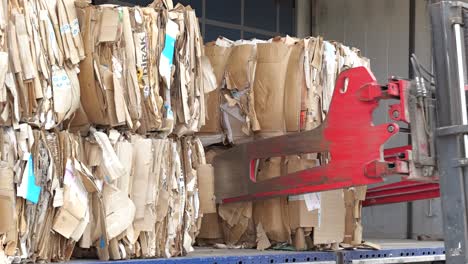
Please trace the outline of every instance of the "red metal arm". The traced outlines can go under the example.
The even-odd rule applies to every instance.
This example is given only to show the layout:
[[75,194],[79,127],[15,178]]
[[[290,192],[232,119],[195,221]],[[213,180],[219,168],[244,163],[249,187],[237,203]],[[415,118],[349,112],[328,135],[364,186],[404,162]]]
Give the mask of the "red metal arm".
[[[291,195],[364,185],[374,184],[382,182],[382,177],[397,174],[409,179],[422,179],[422,166],[413,162],[412,146],[404,146],[383,151],[383,145],[393,136],[399,132],[399,127],[395,122],[375,126],[372,122],[372,114],[382,99],[398,99],[398,103],[390,106],[388,114],[392,120],[409,123],[413,114],[408,111],[409,90],[410,82],[405,80],[393,80],[384,86],[378,85],[372,73],[362,66],[342,72],[337,79],[328,115],[322,125],[313,130],[266,139],[239,145],[216,157],[214,163],[217,202],[227,203],[286,195]],[[261,159],[307,153],[329,153],[332,159],[327,164],[263,181],[256,181],[256,160]],[[365,203],[367,205],[392,201],[402,201],[410,199],[433,196],[433,192],[429,193],[419,185],[406,186],[407,182],[388,187],[395,196],[390,200],[381,194],[387,189],[371,189],[369,196],[377,195]],[[418,153],[426,154],[428,149],[422,142],[417,142]],[[424,191],[423,194],[414,194],[418,190]],[[434,180],[434,177],[426,177],[425,180]],[[430,159],[422,160],[431,163]]]
[[369,189],[366,194],[366,199],[363,203],[363,206],[369,206],[393,203],[405,202],[425,199],[436,198],[440,196],[439,187],[439,183],[432,183],[412,181],[402,181],[377,187]]

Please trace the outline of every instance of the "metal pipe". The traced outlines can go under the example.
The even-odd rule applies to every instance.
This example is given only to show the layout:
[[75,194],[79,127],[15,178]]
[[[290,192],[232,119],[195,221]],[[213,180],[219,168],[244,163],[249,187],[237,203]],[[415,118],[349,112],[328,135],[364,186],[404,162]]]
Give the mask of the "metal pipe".
[[[456,50],[457,56],[458,76],[459,82],[460,98],[461,104],[462,124],[467,126],[468,122],[468,117],[466,103],[465,89],[464,70],[464,64],[462,46],[461,31],[461,27],[458,23],[453,25],[455,34]],[[465,157],[468,157],[468,135],[464,135],[464,145]]]
[[[415,21],[416,17],[416,0],[409,0],[409,37],[408,35],[409,42],[409,50],[408,54],[412,54],[415,53],[416,45],[415,47],[416,25]],[[413,202],[407,202],[406,219],[407,221],[406,226],[406,238],[411,239],[413,236]],[[413,70],[409,61],[409,77],[413,78],[418,75]],[[411,144],[411,134],[408,134],[408,144]]]

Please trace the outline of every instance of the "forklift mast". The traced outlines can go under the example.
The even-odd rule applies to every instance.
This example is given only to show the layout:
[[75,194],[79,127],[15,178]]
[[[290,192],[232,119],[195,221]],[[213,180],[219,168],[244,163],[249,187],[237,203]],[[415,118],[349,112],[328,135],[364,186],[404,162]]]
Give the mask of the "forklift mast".
[[[466,75],[468,32],[464,22],[468,20],[468,3],[455,1],[440,1],[430,4],[434,74],[422,67],[415,56],[411,57],[414,75],[414,80],[391,78],[387,84],[380,85],[368,69],[361,67],[345,70],[338,76],[329,110],[323,123],[313,130],[297,132],[238,145],[217,156],[214,161],[216,199],[219,204],[322,191],[381,183],[388,177],[399,177],[401,181],[368,189],[365,206],[441,197],[447,263],[454,264],[468,263],[468,219],[467,215],[468,195],[468,150],[468,119],[466,99],[467,81]],[[290,155],[305,155],[313,153],[320,157],[321,164],[315,167],[265,180],[257,180],[258,170],[263,161],[273,157],[286,157]],[[374,125],[372,114],[382,100],[398,100],[387,109],[389,123]],[[408,145],[387,149],[383,147],[389,139],[399,133],[409,135],[410,141]],[[409,128],[400,128],[401,123],[408,124]]]
[[468,22],[468,6],[466,2],[448,1],[442,1],[432,4],[430,10],[432,33],[432,44],[435,81],[436,114],[437,112],[435,140],[437,152],[437,160],[443,218],[443,225],[446,253],[446,262],[450,264],[468,263],[468,246],[467,242],[468,236],[467,208],[468,202],[468,156],[468,124],[466,98],[466,85],[467,81],[466,74],[467,59],[466,49],[468,32],[464,22]]

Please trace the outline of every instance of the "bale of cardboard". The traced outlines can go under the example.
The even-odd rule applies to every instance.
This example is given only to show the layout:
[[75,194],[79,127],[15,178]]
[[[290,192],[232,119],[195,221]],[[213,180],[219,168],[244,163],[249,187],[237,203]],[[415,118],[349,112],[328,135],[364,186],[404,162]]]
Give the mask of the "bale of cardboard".
[[[254,140],[314,129],[320,125],[326,117],[332,97],[336,77],[344,69],[360,66],[369,67],[369,60],[361,56],[358,49],[349,47],[337,42],[324,41],[322,37],[309,37],[300,39],[287,36],[263,40],[256,39],[232,41],[222,37],[205,45],[205,51],[216,77],[216,89],[208,95],[207,106],[211,115],[199,134],[206,147],[215,143],[233,145]],[[256,245],[261,250],[275,245],[292,244],[298,249],[305,249],[320,245],[337,245],[343,241],[354,244],[360,243],[362,228],[360,224],[360,201],[364,199],[362,193],[349,190],[336,190],[326,192],[286,197],[229,205],[220,205],[218,209],[219,218],[210,218],[211,223],[219,220],[221,225],[227,227],[223,232],[225,243],[230,244]],[[260,160],[257,173],[258,180],[267,179],[293,172],[326,164],[330,158],[328,153],[311,153],[284,157],[273,157]],[[250,241],[238,241],[244,234]],[[236,234],[235,239],[230,239],[232,232]],[[248,235],[250,232],[256,232],[256,236]]]
[[107,127],[124,128],[143,134],[149,132],[173,133],[180,136],[198,131],[205,122],[204,89],[208,89],[209,85],[204,85],[202,61],[203,51],[203,42],[194,9],[179,4],[169,10],[167,1],[156,1],[148,7],[95,6],[81,2],[77,3],[84,45],[85,59],[79,64],[83,74],[79,75],[81,91],[81,110],[71,124],[74,129],[81,130],[88,124]]
[[192,246],[199,231],[201,223],[201,215],[199,209],[198,170],[205,165],[204,151],[200,141],[195,137],[185,137],[177,139],[164,139],[113,130],[106,133],[95,129],[86,137],[64,131],[46,131],[34,129],[27,124],[20,124],[19,130],[4,127],[0,132],[2,178],[0,188],[0,207],[3,219],[0,229],[3,257],[35,261],[69,261],[75,248],[94,249],[101,260],[141,257],[168,257],[182,255],[193,250]]
[[205,94],[213,90],[215,77],[204,53],[198,21],[192,8],[174,4],[169,0],[154,1],[149,7],[93,6],[90,1],[0,0],[0,216],[0,263],[66,261],[79,256],[94,257],[104,260],[180,256],[190,252],[200,230],[202,214],[210,209],[204,201],[201,207],[199,187],[198,175],[203,175],[201,183],[205,185],[209,171],[201,141],[194,134],[205,122]]

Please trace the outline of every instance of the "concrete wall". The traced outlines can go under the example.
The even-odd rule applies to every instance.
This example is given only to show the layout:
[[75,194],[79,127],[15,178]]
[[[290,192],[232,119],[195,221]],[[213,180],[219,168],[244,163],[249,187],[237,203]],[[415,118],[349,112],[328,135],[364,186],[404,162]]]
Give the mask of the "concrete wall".
[[301,38],[306,37],[311,35],[312,24],[312,16],[311,12],[312,2],[311,0],[295,0],[295,9],[296,15],[295,13],[296,23],[296,36]]
[[[370,58],[372,71],[381,83],[385,83],[390,76],[408,77],[409,68],[410,16],[409,11],[410,0],[313,0],[312,35],[321,35],[328,40],[336,40],[361,49],[363,55]],[[363,208],[364,237],[385,238],[406,238],[410,230],[412,237],[424,234],[438,237],[442,236],[442,227],[440,211],[440,201],[437,199],[433,201],[418,201],[413,203],[411,215],[413,217],[408,218],[408,203],[402,203]],[[423,64],[429,67],[431,61],[430,28],[427,7],[427,0],[416,0],[415,35],[415,52]],[[386,114],[389,102],[381,105],[374,114],[374,123],[390,122]],[[407,136],[400,136],[393,139],[387,144],[387,148],[407,144]],[[407,219],[412,219],[412,228],[408,231]],[[399,179],[390,179],[389,182],[395,181]]]
[[323,35],[325,39],[341,41],[347,45],[357,47],[361,49],[363,55],[371,59],[371,66],[374,73],[380,82],[385,82],[390,75],[394,75],[407,76],[408,70],[408,51],[409,35],[408,31],[409,25],[409,0],[355,0],[351,1],[347,0],[317,0],[315,6],[316,10],[315,14],[316,26],[313,33]]
[[[405,0],[320,0],[315,3],[315,22],[314,35],[318,34],[329,40],[336,40],[342,42],[346,45],[360,48],[364,56],[370,58],[372,71],[381,83],[385,83],[391,75],[408,77],[409,37],[409,1]],[[369,237],[405,238],[407,231],[407,205],[406,203],[363,208],[363,214],[364,236]],[[384,103],[374,114],[375,123],[389,122],[386,112],[387,103]],[[390,145],[394,146],[406,144],[406,138],[401,138],[397,142],[393,139]]]
[[[433,199],[431,200],[417,201],[413,202],[413,237],[420,235],[429,235],[436,238],[443,238],[441,203],[439,199]],[[426,68],[431,69],[432,54],[431,49],[430,20],[428,14],[428,1],[422,0],[418,0],[416,3],[416,17],[415,22],[416,26],[415,39],[415,53],[418,57],[420,61]]]

